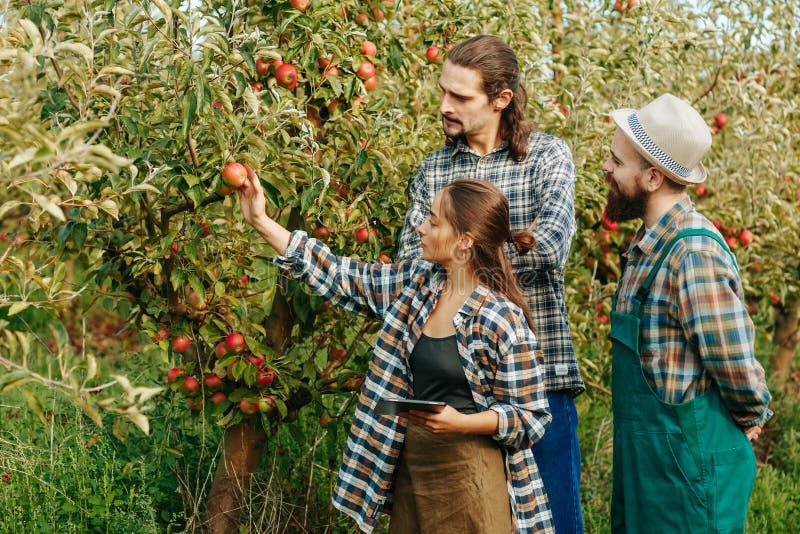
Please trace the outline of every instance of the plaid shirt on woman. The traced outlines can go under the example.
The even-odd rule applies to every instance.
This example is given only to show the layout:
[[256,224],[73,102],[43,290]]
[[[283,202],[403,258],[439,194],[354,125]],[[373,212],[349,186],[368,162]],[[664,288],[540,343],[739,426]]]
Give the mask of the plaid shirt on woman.
[[[737,424],[743,427],[764,423],[772,414],[768,406],[771,397],[766,384],[764,371],[754,356],[754,326],[746,310],[739,273],[727,250],[708,236],[690,236],[680,239],[665,260],[653,281],[648,299],[643,304],[643,319],[640,329],[640,352],[644,375],[658,397],[666,403],[682,403],[704,393],[712,382],[716,382],[724,402]],[[627,263],[618,287],[617,312],[630,313],[632,309],[631,299],[642,285],[665,247],[680,231],[690,229],[706,229],[716,232],[712,224],[694,209],[690,199],[686,197],[675,205],[651,229],[641,226],[626,253]]]
[[512,160],[506,142],[482,157],[470,149],[462,139],[454,145],[442,148],[425,158],[409,189],[410,202],[398,248],[399,259],[421,258],[420,239],[415,230],[428,216],[435,194],[451,181],[468,178],[488,181],[500,189],[509,200],[512,232],[529,229],[535,221],[536,225],[532,232],[536,241],[535,248],[521,257],[512,246],[505,247],[529,307],[544,354],[545,385],[548,390],[571,390],[575,396],[585,389],[578,367],[572,343],[565,302],[564,267],[576,226],[574,218],[574,190],[575,170],[571,154],[563,140],[537,131],[529,137],[527,158],[519,163]]
[[[382,398],[413,398],[413,384],[408,359],[437,300],[446,275],[442,267],[422,260],[405,261],[395,264],[365,263],[334,255],[322,242],[308,238],[304,232],[295,231],[284,256],[275,258],[276,263],[304,282],[316,293],[349,310],[384,319],[359,398],[333,495],[333,505],[356,520],[360,529],[370,533],[385,502],[390,498],[394,472],[403,446],[406,428],[405,420],[374,414],[375,404]],[[499,415],[498,431],[493,437],[504,453],[511,509],[517,532],[553,532],[551,512],[530,446],[542,436],[550,419],[543,381],[543,371],[537,361],[538,343],[517,306],[496,296],[483,286],[478,286],[453,318],[459,354],[478,411],[493,410]]]

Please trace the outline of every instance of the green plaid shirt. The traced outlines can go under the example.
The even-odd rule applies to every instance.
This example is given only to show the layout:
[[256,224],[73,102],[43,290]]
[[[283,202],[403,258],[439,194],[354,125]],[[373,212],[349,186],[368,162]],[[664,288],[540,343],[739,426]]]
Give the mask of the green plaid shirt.
[[498,187],[508,199],[511,217],[511,230],[515,232],[527,229],[536,221],[536,227],[532,232],[536,240],[536,247],[521,257],[512,246],[505,247],[529,307],[544,354],[545,383],[548,390],[570,390],[576,395],[585,390],[573,348],[565,303],[564,268],[575,229],[574,198],[575,170],[571,153],[563,140],[537,131],[529,137],[527,158],[517,163],[510,157],[507,142],[481,157],[462,141],[434,152],[424,159],[410,186],[410,201],[398,249],[399,259],[420,258],[419,236],[415,231],[428,215],[435,194],[453,180],[468,178],[485,180]]
[[[692,236],[681,239],[669,254],[653,281],[649,298],[643,304],[643,321],[641,326],[640,351],[644,374],[654,392],[666,403],[685,402],[703,393],[715,381],[728,408],[737,423],[744,427],[764,423],[772,414],[768,407],[771,397],[766,384],[764,370],[754,356],[754,326],[746,310],[740,277],[737,267],[726,250],[714,240],[706,236]],[[631,313],[631,299],[641,286],[666,245],[682,230],[703,228],[718,233],[706,218],[694,210],[691,200],[687,197],[678,203],[651,228],[641,227],[626,253],[627,263],[618,287],[616,312]]]

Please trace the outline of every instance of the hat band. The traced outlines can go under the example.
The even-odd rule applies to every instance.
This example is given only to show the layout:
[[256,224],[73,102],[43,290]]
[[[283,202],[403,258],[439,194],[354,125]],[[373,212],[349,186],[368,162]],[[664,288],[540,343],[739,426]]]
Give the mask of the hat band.
[[687,179],[693,172],[677,162],[659,148],[646,133],[640,123],[636,113],[631,113],[628,117],[628,123],[636,139],[647,152],[666,168],[677,175]]

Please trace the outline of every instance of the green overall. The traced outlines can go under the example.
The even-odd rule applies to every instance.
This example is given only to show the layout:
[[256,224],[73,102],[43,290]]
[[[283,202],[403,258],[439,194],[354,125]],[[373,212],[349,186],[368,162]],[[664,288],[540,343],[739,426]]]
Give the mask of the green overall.
[[611,313],[612,364],[612,398],[614,419],[613,468],[613,491],[611,507],[612,532],[683,534],[744,532],[747,507],[756,472],[755,456],[748,439],[727,410],[715,383],[703,394],[681,404],[664,403],[652,390],[643,374],[639,351],[642,308],[648,297],[653,280],[666,256],[680,238],[692,235],[705,235],[718,241],[724,249],[729,250],[717,235],[707,230],[686,230],[677,235],[665,248],[643,285],[632,300],[632,313]]

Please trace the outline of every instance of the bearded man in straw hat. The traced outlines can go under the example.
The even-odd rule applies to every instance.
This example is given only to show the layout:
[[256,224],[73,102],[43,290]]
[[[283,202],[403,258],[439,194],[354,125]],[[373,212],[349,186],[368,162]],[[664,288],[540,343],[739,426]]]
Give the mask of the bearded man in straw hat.
[[686,101],[666,93],[638,110],[622,109],[610,114],[617,126],[609,157],[602,167],[609,185],[605,215],[616,222],[641,218],[643,222],[625,255],[626,264],[614,300],[611,323],[614,430],[612,531],[632,533],[743,532],[750,493],[754,483],[756,464],[751,444],[772,414],[764,370],[754,357],[754,326],[746,310],[736,259],[712,224],[694,209],[685,187],[705,181],[707,173],[701,162],[711,144],[710,132],[702,117]]

